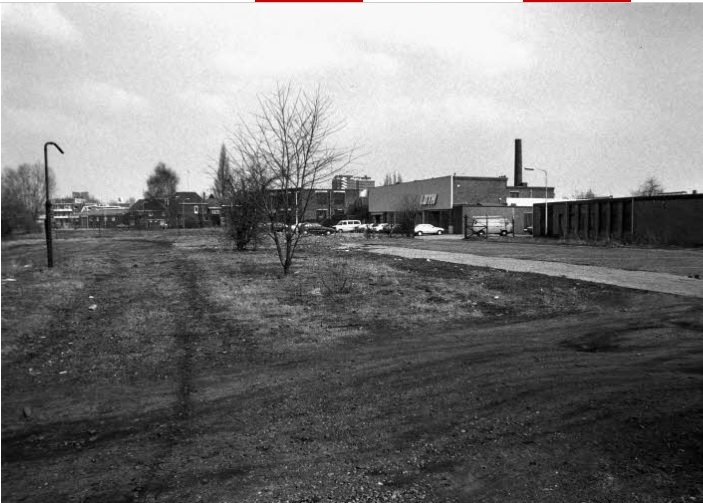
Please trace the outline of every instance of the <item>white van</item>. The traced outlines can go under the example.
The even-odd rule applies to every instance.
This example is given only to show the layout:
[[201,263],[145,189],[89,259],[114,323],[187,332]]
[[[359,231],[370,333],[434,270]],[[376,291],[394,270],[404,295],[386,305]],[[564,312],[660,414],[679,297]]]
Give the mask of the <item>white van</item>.
[[333,226],[336,232],[354,232],[361,224],[360,220],[340,220],[337,224]]
[[513,224],[508,218],[500,216],[474,216],[469,218],[469,226],[471,233],[481,236],[488,234],[498,234],[502,236],[507,236],[508,234],[513,232]]

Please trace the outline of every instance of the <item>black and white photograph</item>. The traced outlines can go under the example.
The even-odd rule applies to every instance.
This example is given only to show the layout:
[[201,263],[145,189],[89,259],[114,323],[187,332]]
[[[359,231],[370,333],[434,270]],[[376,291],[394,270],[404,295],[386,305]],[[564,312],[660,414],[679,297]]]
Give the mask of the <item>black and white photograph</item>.
[[1,276],[2,502],[410,503],[703,503],[703,3],[525,3],[272,1],[260,3],[0,3],[2,218]]

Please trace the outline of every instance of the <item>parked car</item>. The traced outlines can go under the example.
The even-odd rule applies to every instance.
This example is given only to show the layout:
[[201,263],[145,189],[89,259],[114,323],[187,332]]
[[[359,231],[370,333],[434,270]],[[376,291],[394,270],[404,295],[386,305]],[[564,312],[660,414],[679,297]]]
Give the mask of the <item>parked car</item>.
[[371,227],[372,232],[378,233],[385,232],[386,230],[390,225],[391,224],[385,223],[377,223],[379,224],[375,224]]
[[508,218],[500,216],[474,216],[470,218],[469,227],[473,234],[481,236],[489,234],[498,234],[501,236],[506,236],[513,231],[513,224]]
[[384,224],[384,227],[380,230],[378,232],[389,234],[401,234],[403,231],[403,225],[398,223],[393,223],[395,224]]
[[356,232],[364,232],[371,231],[373,224],[367,223],[363,223],[356,227]]
[[336,232],[354,232],[361,223],[359,220],[343,220],[334,226]]
[[264,224],[265,228],[269,230],[273,229],[274,232],[282,232],[287,228],[286,224],[285,224],[281,222],[274,222],[270,224],[267,224],[269,223]]
[[320,224],[314,223],[306,223],[301,225],[300,229],[303,234],[324,235],[330,235],[336,233],[336,230],[333,228],[324,226]]
[[431,224],[417,224],[414,229],[414,234],[420,236],[424,234],[433,234],[440,235],[444,233],[445,229],[441,227],[437,227]]
[[161,220],[159,223],[161,229],[166,229],[168,228],[168,224],[165,220]]

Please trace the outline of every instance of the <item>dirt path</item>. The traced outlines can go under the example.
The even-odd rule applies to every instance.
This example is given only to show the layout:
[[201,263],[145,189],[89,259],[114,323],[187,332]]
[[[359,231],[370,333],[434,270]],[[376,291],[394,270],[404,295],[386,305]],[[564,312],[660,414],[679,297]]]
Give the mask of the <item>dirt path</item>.
[[519,272],[536,273],[641,290],[692,297],[703,298],[703,280],[669,274],[644,271],[630,271],[619,269],[554,262],[549,262],[499,257],[488,257],[465,253],[457,253],[383,246],[369,246],[368,251],[379,254],[392,255],[408,258],[436,260],[460,264]]

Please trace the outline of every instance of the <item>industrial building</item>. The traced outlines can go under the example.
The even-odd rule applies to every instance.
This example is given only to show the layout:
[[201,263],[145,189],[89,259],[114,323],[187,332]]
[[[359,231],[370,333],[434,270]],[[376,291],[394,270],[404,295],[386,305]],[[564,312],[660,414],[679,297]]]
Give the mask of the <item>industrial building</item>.
[[515,143],[514,185],[509,186],[507,176],[493,177],[451,175],[384,186],[369,188],[369,215],[374,222],[395,222],[398,214],[410,210],[415,210],[417,223],[428,223],[445,228],[450,233],[460,234],[464,232],[465,217],[489,215],[506,217],[514,221],[515,232],[519,233],[531,225],[533,206],[537,200],[554,199],[554,187],[532,187],[522,181],[522,142],[518,138]]
[[617,198],[600,198],[555,202],[547,205],[547,216],[545,229],[545,204],[537,204],[534,208],[534,235],[539,236],[559,237],[563,239],[591,242],[616,242],[637,244],[656,245],[703,246],[703,228],[700,224],[700,219],[703,214],[703,194],[691,194],[660,195]]

